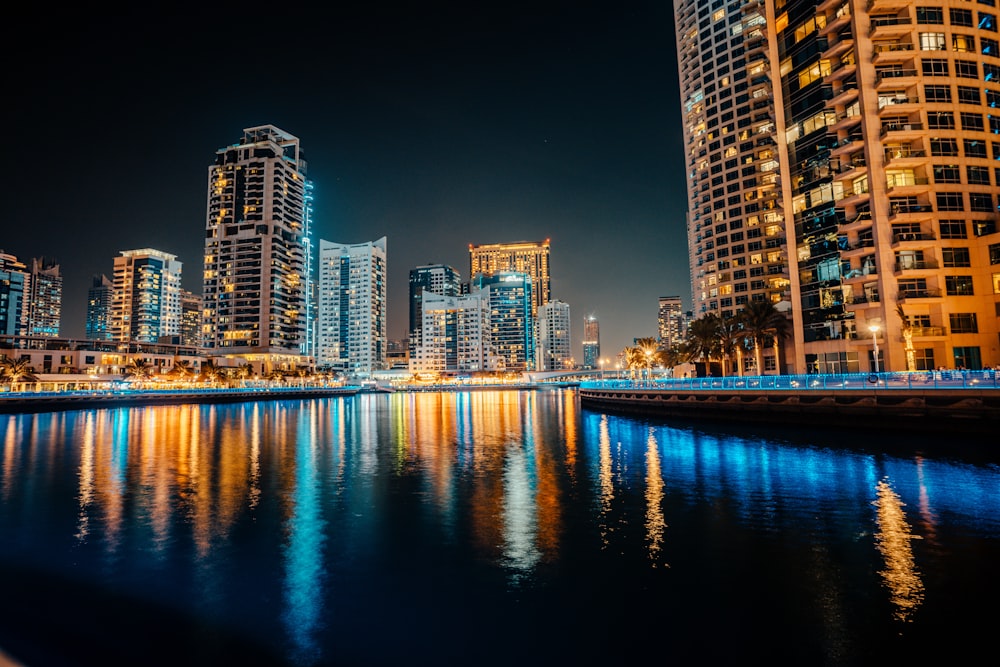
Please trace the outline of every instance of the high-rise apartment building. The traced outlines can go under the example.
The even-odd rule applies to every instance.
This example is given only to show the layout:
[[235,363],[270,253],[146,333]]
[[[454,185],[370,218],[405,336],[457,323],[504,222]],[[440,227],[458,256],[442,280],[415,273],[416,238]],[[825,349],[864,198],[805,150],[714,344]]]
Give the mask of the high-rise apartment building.
[[439,295],[425,290],[422,301],[423,320],[421,326],[423,334],[420,345],[416,347],[410,357],[409,370],[415,373],[467,373],[494,370],[497,364],[491,345],[491,313],[487,290],[464,295]]
[[375,241],[357,244],[342,244],[319,240],[318,359],[318,366],[364,376],[386,367],[387,336],[386,325],[387,290],[386,285],[386,236]]
[[689,242],[695,315],[733,313],[749,300],[765,299],[790,312],[793,326],[780,365],[769,355],[764,367],[805,373],[874,371],[876,342],[882,370],[919,370],[941,366],[975,368],[1000,363],[997,341],[1000,292],[1000,235],[997,230],[1000,135],[1000,54],[995,3],[982,1],[830,0],[769,0],[728,4],[675,0],[689,203]]
[[161,337],[179,336],[181,313],[180,289],[182,265],[173,254],[148,248],[122,251],[114,260],[111,331],[113,340],[157,343]]
[[584,318],[584,331],[582,347],[583,355],[583,368],[587,370],[593,370],[598,368],[600,355],[600,344],[599,321],[594,315],[589,315]]
[[458,296],[462,290],[460,274],[451,266],[437,264],[420,266],[410,270],[409,277],[409,348],[411,356],[422,343],[421,335],[423,314],[422,303],[424,293],[428,292],[442,296]]
[[658,320],[658,336],[660,347],[668,349],[683,342],[685,334],[685,319],[682,300],[680,296],[666,296],[659,297]]
[[247,128],[239,142],[219,149],[208,174],[208,200],[204,262],[202,342],[208,356],[230,359],[225,364],[251,363],[258,373],[277,369],[288,370],[309,366],[313,361],[307,356],[310,277],[308,267],[311,249],[305,157],[298,138],[272,125]]
[[199,347],[201,343],[201,299],[199,295],[194,294],[188,290],[182,289],[180,294],[181,308],[181,314],[179,338],[179,344],[184,346]]
[[571,337],[570,305],[560,300],[552,300],[539,307],[537,325],[537,357],[536,370],[549,371],[571,369],[573,365]]
[[27,300],[26,335],[58,338],[60,334],[61,311],[63,280],[59,264],[50,258],[42,257],[32,259],[29,280],[29,296]]
[[113,282],[105,275],[93,275],[91,286],[88,290],[85,332],[86,339],[102,341],[115,339],[112,325],[113,289]]
[[550,260],[550,239],[539,242],[523,242],[500,244],[469,245],[470,263],[470,276],[481,274],[488,276],[503,272],[521,272],[530,276],[533,290],[532,305],[532,316],[537,315],[537,308],[551,299]]
[[530,274],[519,272],[497,272],[490,275],[479,273],[470,284],[470,294],[479,291],[486,293],[490,311],[490,345],[499,362],[498,369],[510,372],[519,372],[535,370],[535,332],[533,306],[533,284]]
[[17,260],[16,256],[0,251],[0,334],[9,335],[23,335],[27,307],[25,301],[28,291],[30,280],[26,265]]

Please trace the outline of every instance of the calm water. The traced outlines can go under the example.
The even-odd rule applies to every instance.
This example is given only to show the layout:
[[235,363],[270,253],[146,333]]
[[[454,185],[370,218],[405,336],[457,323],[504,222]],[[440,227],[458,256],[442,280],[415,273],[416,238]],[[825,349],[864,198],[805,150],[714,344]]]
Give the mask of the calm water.
[[583,410],[572,390],[375,395],[252,404],[132,408],[0,417],[0,648],[26,665],[339,665],[732,664],[840,665],[899,664],[944,652],[950,665],[992,654],[1000,586],[1000,466],[976,456],[930,454],[930,443],[881,441],[888,454],[864,447],[873,435],[662,424]]

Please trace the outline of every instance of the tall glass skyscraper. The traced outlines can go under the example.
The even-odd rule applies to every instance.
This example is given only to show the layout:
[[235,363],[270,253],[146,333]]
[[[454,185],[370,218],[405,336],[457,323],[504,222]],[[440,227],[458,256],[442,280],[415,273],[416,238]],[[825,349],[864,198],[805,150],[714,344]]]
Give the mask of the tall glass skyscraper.
[[311,365],[308,348],[310,230],[305,157],[298,138],[274,126],[268,125],[247,128],[238,142],[219,149],[208,174],[208,200],[204,264],[202,340],[206,353],[222,365],[252,364],[257,372],[295,369]]
[[113,340],[112,320],[113,282],[105,275],[93,275],[91,286],[88,290],[88,295],[86,313],[86,324],[85,335],[88,340]]
[[583,353],[583,369],[592,370],[598,368],[600,355],[600,344],[599,321],[594,315],[588,315],[584,320],[584,332],[582,349]]
[[502,272],[521,272],[530,276],[533,290],[532,305],[532,315],[537,316],[537,308],[551,299],[550,259],[550,241],[547,239],[540,242],[524,242],[493,244],[469,245],[470,263],[470,276],[481,274],[488,276]]
[[438,264],[420,266],[410,270],[409,277],[409,349],[411,358],[422,343],[423,296],[425,292],[442,296],[458,296],[461,292],[461,284],[460,273],[450,266]]
[[114,259],[112,310],[112,335],[114,340],[125,342],[158,342],[161,336],[179,336],[181,320],[181,277],[182,263],[177,260],[175,255],[150,248],[120,251],[120,255]]

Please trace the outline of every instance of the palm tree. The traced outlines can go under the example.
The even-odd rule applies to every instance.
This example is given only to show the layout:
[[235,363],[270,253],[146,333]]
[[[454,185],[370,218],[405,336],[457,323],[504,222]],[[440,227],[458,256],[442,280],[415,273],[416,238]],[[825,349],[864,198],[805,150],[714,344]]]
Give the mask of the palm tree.
[[720,353],[719,317],[713,313],[709,313],[693,321],[689,326],[685,345],[691,362],[701,360],[705,362],[706,368],[710,368],[712,358]]
[[254,371],[252,365],[248,363],[243,363],[236,368],[235,375],[243,384],[254,375]]
[[776,365],[780,374],[779,351],[779,342],[787,337],[789,330],[789,322],[786,316],[777,310],[772,302],[765,300],[747,302],[740,314],[744,330],[748,339],[752,341],[757,374],[762,374],[761,348],[770,342],[774,343]]
[[132,358],[127,360],[126,366],[123,375],[126,378],[130,378],[139,381],[147,379],[152,375],[153,369],[151,365],[145,360],[141,358]]
[[32,382],[38,381],[32,370],[29,357],[23,357],[19,359],[13,359],[5,357],[0,360],[0,376],[6,382],[10,384],[11,391],[15,391],[15,385],[23,379]]
[[915,353],[912,340],[913,334],[913,327],[901,304],[897,304],[896,312],[901,321],[901,330],[905,343],[904,347],[906,355],[907,370],[911,372],[916,371],[915,357]]
[[206,382],[213,384],[217,383],[222,378],[222,369],[210,360],[206,360],[201,366],[200,376]]
[[194,372],[192,367],[190,366],[190,362],[186,360],[180,360],[173,365],[169,373],[172,377],[178,380],[183,380],[193,376]]

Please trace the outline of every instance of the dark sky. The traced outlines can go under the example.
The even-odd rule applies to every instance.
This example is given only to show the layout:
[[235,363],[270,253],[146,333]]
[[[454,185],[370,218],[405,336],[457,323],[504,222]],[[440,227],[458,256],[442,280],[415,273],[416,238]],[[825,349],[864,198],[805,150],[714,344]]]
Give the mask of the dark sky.
[[302,14],[297,4],[265,10],[238,4],[240,16],[163,14],[148,7],[105,15],[91,9],[18,16],[15,38],[4,40],[4,201],[0,247],[26,261],[43,254],[59,260],[64,274],[63,336],[83,337],[86,291],[93,273],[108,273],[119,250],[150,247],[176,254],[183,265],[183,285],[200,294],[208,169],[218,148],[239,141],[243,128],[270,123],[301,138],[315,186],[317,238],[353,244],[388,237],[389,337],[406,336],[408,272],[417,265],[447,262],[468,279],[468,244],[551,240],[552,294],[571,305],[574,354],[579,360],[584,315],[600,319],[603,354],[609,357],[639,337],[656,335],[657,298],[673,294],[690,301],[684,220],[686,205],[671,2],[510,4],[359,3],[363,8],[328,9]]

